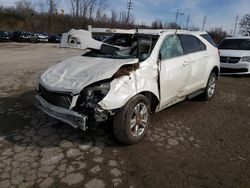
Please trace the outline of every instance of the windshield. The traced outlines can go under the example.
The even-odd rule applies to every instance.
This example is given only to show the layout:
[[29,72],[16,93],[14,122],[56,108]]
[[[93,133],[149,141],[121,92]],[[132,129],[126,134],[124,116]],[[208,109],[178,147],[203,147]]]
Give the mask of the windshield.
[[250,39],[226,39],[221,42],[221,44],[217,47],[220,49],[238,50],[250,50]]
[[[135,58],[139,58],[141,62],[142,61],[145,60],[150,56],[153,49],[158,39],[158,36],[152,35],[139,35],[139,41],[137,35],[125,34],[114,34],[105,40],[100,50],[91,50],[85,54],[83,55],[85,56],[98,57],[109,58],[122,59]],[[139,44],[139,54],[138,51],[138,42]]]

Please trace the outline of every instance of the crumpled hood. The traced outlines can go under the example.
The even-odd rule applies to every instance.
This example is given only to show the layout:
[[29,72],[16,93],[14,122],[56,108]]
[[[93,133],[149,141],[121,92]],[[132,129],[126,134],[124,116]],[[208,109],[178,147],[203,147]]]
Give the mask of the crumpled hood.
[[250,56],[250,51],[248,50],[220,50],[220,54],[221,56],[232,57],[237,57]]
[[46,88],[51,91],[68,92],[75,94],[80,93],[82,89],[91,84],[105,79],[111,78],[119,69],[122,65],[129,64],[133,64],[138,62],[138,59],[117,59],[103,58],[99,58],[80,56],[75,56],[64,61],[49,68],[40,78],[40,83]]

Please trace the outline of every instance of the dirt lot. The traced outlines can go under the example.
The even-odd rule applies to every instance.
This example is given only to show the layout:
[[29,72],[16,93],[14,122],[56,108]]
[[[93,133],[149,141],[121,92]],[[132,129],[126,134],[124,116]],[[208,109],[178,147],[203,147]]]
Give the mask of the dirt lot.
[[84,132],[74,129],[67,125],[54,121],[47,117],[35,107],[35,88],[38,77],[46,68],[66,58],[82,52],[77,50],[60,49],[54,45],[33,44],[0,43],[0,187],[85,187],[89,188],[116,187],[199,187],[209,188],[214,187],[241,188],[250,187],[250,77],[221,77],[218,84],[218,89],[215,97],[211,102],[191,101],[185,101],[154,115],[151,120],[150,130],[145,139],[137,145],[127,146],[119,144],[114,138],[110,130],[106,129],[101,129],[95,133]]

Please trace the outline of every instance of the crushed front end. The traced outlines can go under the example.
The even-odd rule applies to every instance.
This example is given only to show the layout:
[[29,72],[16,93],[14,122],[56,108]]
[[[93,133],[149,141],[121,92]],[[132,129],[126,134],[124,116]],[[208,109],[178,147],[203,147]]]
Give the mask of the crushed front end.
[[84,89],[83,89],[81,93],[77,95],[73,95],[69,93],[57,92],[48,91],[48,90],[40,84],[37,90],[37,95],[36,97],[38,102],[37,107],[43,111],[43,112],[52,117],[68,124],[75,128],[79,128],[85,131],[91,126],[95,126],[99,123],[107,121],[111,114],[112,116],[114,112],[103,110],[98,104],[107,94],[109,92],[110,84],[108,81],[104,82],[100,82],[92,84]]

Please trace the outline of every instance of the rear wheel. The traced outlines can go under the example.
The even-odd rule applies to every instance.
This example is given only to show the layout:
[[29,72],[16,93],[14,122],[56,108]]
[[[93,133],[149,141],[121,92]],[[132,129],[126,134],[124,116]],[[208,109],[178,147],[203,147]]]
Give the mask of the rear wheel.
[[138,95],[133,98],[123,107],[117,112],[114,118],[114,133],[117,139],[122,142],[128,144],[133,144],[141,140],[146,133],[148,129],[150,117],[150,104],[149,99],[142,95]]
[[202,99],[207,101],[213,98],[213,97],[215,93],[216,87],[217,75],[213,72],[212,71],[209,77],[205,91],[201,96]]

